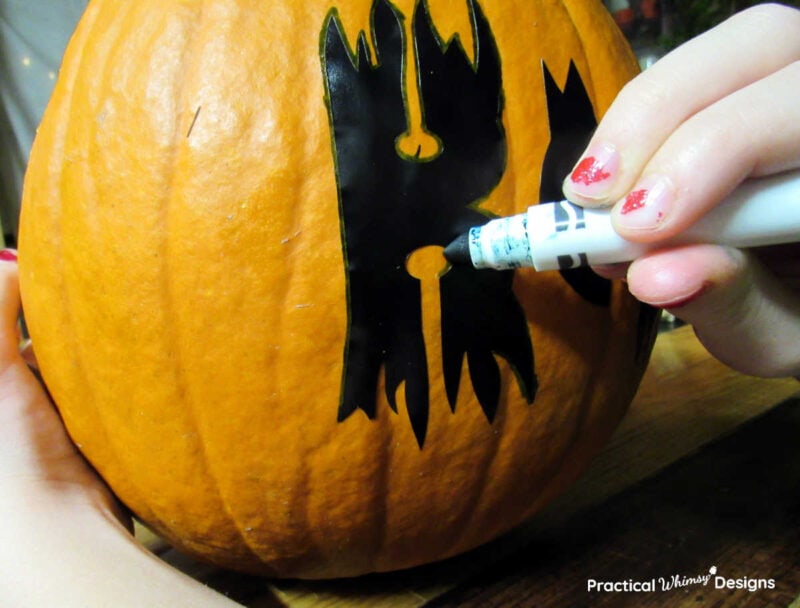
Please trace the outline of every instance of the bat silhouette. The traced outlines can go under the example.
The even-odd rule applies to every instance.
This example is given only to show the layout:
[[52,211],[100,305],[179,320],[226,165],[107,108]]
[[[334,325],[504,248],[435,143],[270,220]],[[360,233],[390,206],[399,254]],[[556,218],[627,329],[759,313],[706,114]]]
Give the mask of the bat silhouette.
[[[437,37],[425,0],[417,4],[412,21],[423,113],[426,127],[441,145],[435,158],[424,159],[399,153],[395,142],[408,128],[403,88],[404,34],[402,18],[388,0],[374,0],[371,25],[377,60],[373,64],[363,31],[351,54],[335,9],[326,18],[321,37],[321,52],[338,186],[342,239],[346,267],[348,318],[339,418],[340,422],[359,409],[374,418],[379,375],[383,367],[387,401],[396,412],[396,390],[403,383],[409,419],[420,448],[424,445],[429,413],[429,381],[422,325],[420,282],[406,271],[405,261],[412,252],[427,245],[445,246],[467,229],[491,219],[473,208],[495,188],[505,170],[506,142],[502,123],[503,101],[499,55],[487,21],[475,0],[466,0],[474,26],[477,54],[474,65],[459,44],[446,44]],[[523,310],[512,291],[513,271],[486,273],[466,267],[452,268],[440,278],[443,377],[451,409],[455,408],[463,360],[467,359],[470,379],[480,405],[490,422],[495,414],[500,396],[500,372],[495,356],[503,357],[514,369],[521,393],[532,403],[536,390],[533,348]]]

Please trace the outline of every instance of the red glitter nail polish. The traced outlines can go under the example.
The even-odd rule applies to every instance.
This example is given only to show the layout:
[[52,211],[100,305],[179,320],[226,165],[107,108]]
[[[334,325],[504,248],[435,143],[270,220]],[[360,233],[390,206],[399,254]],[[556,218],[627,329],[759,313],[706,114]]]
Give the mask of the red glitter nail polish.
[[588,156],[581,160],[574,170],[571,175],[571,179],[575,184],[580,183],[588,186],[607,179],[611,176],[610,172],[604,170],[604,163],[599,162],[594,156]]
[[623,216],[633,211],[640,209],[645,206],[646,199],[649,191],[645,189],[640,189],[632,192],[627,196],[620,211]]
[[18,258],[17,257],[16,251],[7,248],[0,251],[0,261],[12,262],[16,262]]

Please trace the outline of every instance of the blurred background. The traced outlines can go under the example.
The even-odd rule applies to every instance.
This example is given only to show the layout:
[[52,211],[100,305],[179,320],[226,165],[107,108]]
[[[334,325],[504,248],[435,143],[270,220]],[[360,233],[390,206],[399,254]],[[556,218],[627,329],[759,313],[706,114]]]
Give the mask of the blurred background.
[[[669,50],[707,30],[737,12],[754,5],[762,3],[757,0],[603,0],[606,6],[621,29],[629,39],[643,69],[648,67]],[[800,8],[800,0],[780,2],[789,6]]]

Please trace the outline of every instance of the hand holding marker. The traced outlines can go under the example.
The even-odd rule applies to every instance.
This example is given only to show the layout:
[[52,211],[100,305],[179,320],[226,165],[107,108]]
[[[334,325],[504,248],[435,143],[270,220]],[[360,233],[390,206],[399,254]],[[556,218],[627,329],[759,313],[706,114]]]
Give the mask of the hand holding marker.
[[659,243],[636,243],[623,239],[612,226],[610,209],[592,209],[579,207],[567,201],[535,205],[522,214],[493,220],[482,226],[474,227],[451,243],[444,251],[445,257],[453,264],[471,264],[476,268],[506,269],[532,266],[537,270],[561,270],[582,266],[631,261],[650,251],[688,244],[708,243],[743,248],[800,241],[800,170],[747,181],[738,187],[726,200],[683,233]]

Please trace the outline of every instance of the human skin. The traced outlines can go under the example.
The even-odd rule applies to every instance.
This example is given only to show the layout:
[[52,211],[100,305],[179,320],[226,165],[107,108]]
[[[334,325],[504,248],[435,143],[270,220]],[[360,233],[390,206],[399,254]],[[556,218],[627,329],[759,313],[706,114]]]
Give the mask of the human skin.
[[[800,11],[771,3],[746,10],[667,55],[623,89],[599,125],[576,170],[563,182],[566,197],[585,206],[613,206],[612,217],[619,235],[633,241],[657,243],[684,230],[725,198],[742,180],[800,168],[800,105],[796,99],[800,84]],[[800,376],[800,246],[785,246],[747,252],[711,245],[699,245],[656,251],[627,264],[594,268],[608,278],[626,278],[631,293],[642,301],[666,309],[693,326],[699,338],[714,356],[741,372],[765,377]]]

